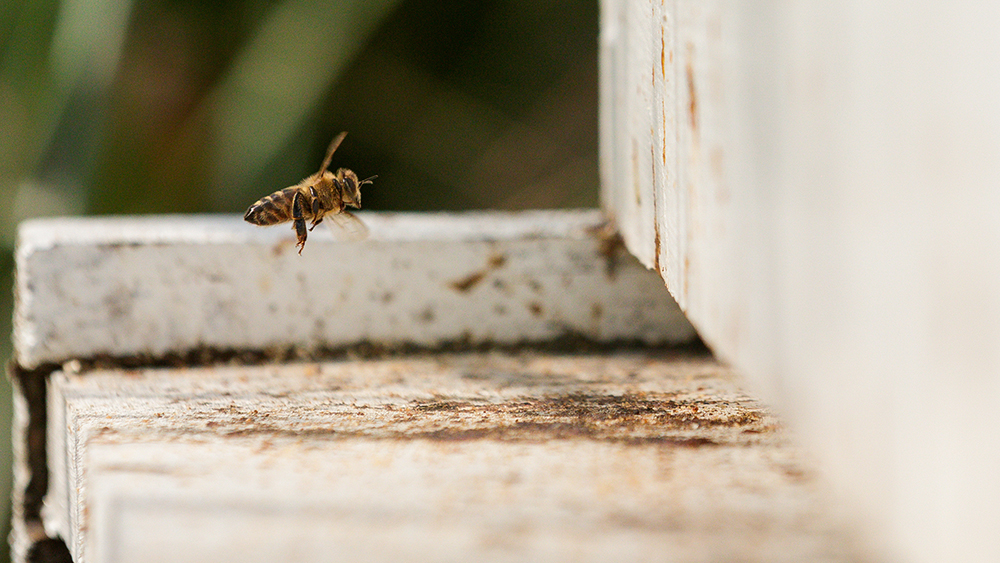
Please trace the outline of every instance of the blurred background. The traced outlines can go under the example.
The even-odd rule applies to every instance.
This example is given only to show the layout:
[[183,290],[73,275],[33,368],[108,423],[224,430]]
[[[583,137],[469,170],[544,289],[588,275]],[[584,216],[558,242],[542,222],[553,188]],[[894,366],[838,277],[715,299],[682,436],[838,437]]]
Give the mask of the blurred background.
[[[350,132],[331,166],[352,168],[361,177],[378,174],[378,180],[364,192],[365,210],[435,210],[588,207],[597,206],[597,2],[580,0],[271,0],[201,2],[193,0],[36,0],[0,2],[0,282],[9,289],[17,223],[35,216],[170,213],[242,213],[256,199],[315,172],[332,137],[341,130]],[[10,442],[0,439],[0,497],[10,498]],[[11,398],[9,384],[0,391],[0,431],[10,436]],[[1,291],[0,329],[10,334],[11,291]],[[9,528],[9,505],[0,502],[0,525]],[[10,338],[3,338],[1,357],[10,358]]]

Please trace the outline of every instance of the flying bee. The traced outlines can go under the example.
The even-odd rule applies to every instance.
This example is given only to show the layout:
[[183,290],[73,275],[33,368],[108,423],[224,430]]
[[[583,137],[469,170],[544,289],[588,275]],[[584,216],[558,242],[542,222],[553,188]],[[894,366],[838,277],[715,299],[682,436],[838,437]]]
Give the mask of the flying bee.
[[293,228],[296,234],[298,253],[302,253],[307,237],[306,220],[312,221],[308,231],[312,230],[327,217],[355,238],[365,238],[367,229],[361,221],[345,207],[361,208],[360,186],[372,183],[376,175],[360,181],[352,170],[340,168],[334,173],[328,170],[333,154],[348,133],[342,132],[332,140],[319,171],[311,175],[295,185],[277,191],[255,202],[247,211],[244,218],[247,222],[262,226],[273,225],[293,220]]

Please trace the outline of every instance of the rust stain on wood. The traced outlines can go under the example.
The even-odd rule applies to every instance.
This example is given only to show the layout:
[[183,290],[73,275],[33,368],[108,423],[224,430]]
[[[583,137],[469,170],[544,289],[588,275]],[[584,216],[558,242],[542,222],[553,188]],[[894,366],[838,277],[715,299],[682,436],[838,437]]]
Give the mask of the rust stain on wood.
[[666,56],[665,35],[665,31],[663,25],[661,24],[661,74],[664,79],[666,78]]
[[501,254],[493,254],[488,258],[486,266],[482,269],[474,272],[464,277],[449,283],[449,286],[455,290],[462,293],[468,292],[478,285],[493,271],[502,268],[506,263],[507,257]]
[[[653,208],[654,236],[654,251],[653,260],[655,271],[662,274],[660,263],[661,244],[660,225],[659,219],[660,215],[658,199],[655,193],[652,200]],[[655,151],[655,147],[651,146],[651,162],[655,163]],[[655,182],[655,164],[653,165],[654,180]],[[665,138],[663,144],[665,148]],[[665,159],[665,151],[664,156]]]
[[661,232],[659,220],[654,221],[654,266],[657,272],[663,273],[663,269],[661,267],[660,258],[662,250]]
[[694,45],[688,42],[687,49],[687,60],[685,66],[685,71],[688,93],[688,104],[690,123],[693,133],[697,132],[698,126],[698,99],[693,67],[694,51]]
[[625,252],[626,246],[623,238],[613,221],[609,220],[598,227],[589,231],[598,241],[598,254],[605,259],[605,274],[611,279],[615,279],[619,265],[620,256]]
[[495,440],[512,441],[543,441],[555,439],[578,439],[688,447],[742,444],[766,440],[780,428],[773,418],[760,409],[737,400],[684,393],[626,393],[621,395],[578,393],[560,395],[519,397],[500,402],[461,399],[415,400],[405,405],[364,405],[343,413],[343,423],[330,427],[308,427],[293,429],[256,412],[252,415],[234,413],[227,423],[206,424],[204,430],[228,436],[242,436],[267,434],[324,437],[335,439],[361,438],[376,439],[422,439],[446,441]]
[[450,286],[457,291],[462,292],[467,292],[469,291],[483,281],[489,270],[482,270],[473,273],[463,278],[454,281],[450,283]]
[[667,159],[667,130],[666,105],[665,100],[661,100],[661,115],[663,136],[662,149],[662,161],[665,171],[665,175],[668,176],[670,171],[666,169]]

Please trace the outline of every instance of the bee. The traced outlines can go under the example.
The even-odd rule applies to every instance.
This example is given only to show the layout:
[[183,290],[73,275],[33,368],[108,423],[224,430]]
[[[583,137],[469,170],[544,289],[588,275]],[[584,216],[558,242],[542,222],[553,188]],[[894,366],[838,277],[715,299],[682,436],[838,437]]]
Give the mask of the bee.
[[367,229],[361,221],[345,207],[361,208],[360,187],[372,183],[376,175],[360,181],[352,170],[340,168],[334,173],[328,170],[334,153],[348,133],[342,132],[332,140],[319,170],[295,185],[277,191],[255,202],[243,216],[246,221],[255,225],[266,226],[292,221],[297,240],[298,254],[302,253],[307,237],[306,220],[312,221],[307,231],[311,231],[327,217],[355,238],[365,238]]

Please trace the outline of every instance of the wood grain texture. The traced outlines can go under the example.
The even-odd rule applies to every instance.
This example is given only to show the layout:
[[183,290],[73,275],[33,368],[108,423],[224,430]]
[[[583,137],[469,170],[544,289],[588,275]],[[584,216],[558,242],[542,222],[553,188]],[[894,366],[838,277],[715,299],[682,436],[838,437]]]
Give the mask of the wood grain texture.
[[71,539],[75,561],[327,561],[331,559],[378,561],[602,561],[622,559],[658,561],[846,561],[840,538],[823,515],[810,463],[791,444],[767,408],[744,393],[732,373],[705,356],[635,354],[569,355],[490,353],[275,366],[56,373],[51,397],[53,486],[45,509],[49,528]]

